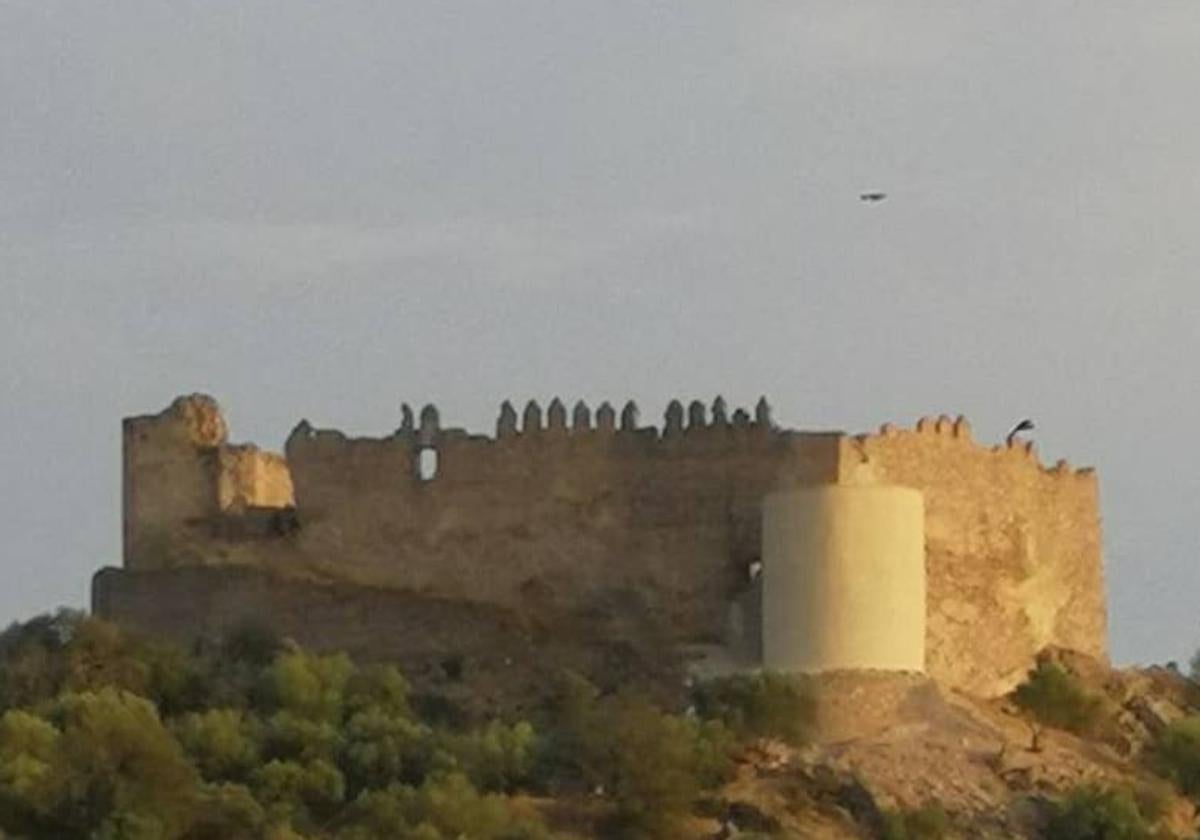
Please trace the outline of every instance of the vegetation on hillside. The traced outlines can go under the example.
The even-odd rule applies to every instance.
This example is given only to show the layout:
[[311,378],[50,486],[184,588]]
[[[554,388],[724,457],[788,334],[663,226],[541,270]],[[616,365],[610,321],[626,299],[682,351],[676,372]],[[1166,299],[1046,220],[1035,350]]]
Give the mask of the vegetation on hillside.
[[1100,697],[1088,691],[1076,677],[1056,663],[1041,660],[1012,695],[1016,705],[1031,715],[1031,725],[1033,729],[1031,750],[1040,750],[1039,739],[1041,728],[1047,726],[1064,730],[1083,736],[1093,734],[1103,722],[1103,702]]
[[810,705],[796,685],[773,675],[702,687],[697,714],[671,714],[631,690],[603,696],[582,677],[566,673],[541,711],[527,720],[492,720],[453,725],[419,709],[402,674],[387,665],[357,666],[343,655],[316,655],[283,645],[268,633],[247,627],[212,649],[190,651],[129,636],[101,621],[66,612],[14,626],[0,637],[0,836],[43,838],[234,840],[241,838],[364,840],[371,838],[540,838],[552,834],[537,805],[552,796],[580,799],[598,815],[598,831],[617,837],[672,837],[702,794],[726,780],[738,741],[762,735],[799,739]]
[[[302,651],[259,628],[245,627],[219,643],[190,650],[121,633],[115,626],[68,611],[16,625],[0,635],[0,838],[130,840],[368,840],[376,838],[523,840],[556,837],[670,838],[695,836],[695,815],[734,822],[753,836],[781,836],[779,819],[717,793],[731,778],[737,757],[763,738],[799,745],[807,740],[814,716],[813,699],[802,682],[775,674],[742,675],[695,685],[687,712],[662,708],[631,687],[605,694],[579,674],[565,673],[545,690],[544,703],[521,717],[476,719],[445,696],[418,696],[395,667]],[[1039,830],[1049,840],[1145,840],[1161,836],[1162,801],[1139,790],[1086,785],[1074,791],[1038,795]],[[1012,697],[1036,727],[1055,727],[1093,738],[1111,723],[1107,701],[1058,664],[1042,663]],[[855,781],[823,780],[818,772],[801,801],[839,803],[860,830],[887,840],[932,840],[956,836],[954,821],[936,801],[914,809],[873,810]],[[1162,729],[1142,756],[1146,764],[1192,798],[1200,801],[1200,718],[1183,718]]]
[[908,810],[893,810],[883,814],[882,840],[940,840],[949,832],[949,819],[943,808],[936,803],[928,803],[919,808]]
[[1200,717],[1190,716],[1175,721],[1160,732],[1149,750],[1148,760],[1152,769],[1175,784],[1179,791],[1195,800],[1200,801]]
[[1156,836],[1152,828],[1156,814],[1145,812],[1145,805],[1139,803],[1129,791],[1084,784],[1053,804],[1046,831],[1047,840],[1149,840]]

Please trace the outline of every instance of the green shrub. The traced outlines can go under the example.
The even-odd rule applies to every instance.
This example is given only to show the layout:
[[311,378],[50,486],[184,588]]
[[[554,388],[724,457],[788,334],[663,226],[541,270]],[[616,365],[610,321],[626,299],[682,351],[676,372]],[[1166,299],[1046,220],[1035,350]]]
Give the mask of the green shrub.
[[693,694],[697,711],[703,718],[719,720],[741,737],[773,737],[798,746],[809,738],[815,715],[815,699],[800,678],[769,672],[748,675],[740,675],[707,681],[697,686]]
[[274,660],[267,672],[267,695],[274,707],[302,718],[338,721],[343,712],[344,693],[350,678],[355,670],[352,661],[345,654],[321,655],[298,652],[281,655]]
[[264,810],[245,786],[234,784],[221,784],[206,787],[202,792],[197,818],[182,840],[257,840],[262,836],[266,818]]
[[273,760],[256,769],[251,776],[250,783],[256,799],[261,803],[272,818],[302,827],[329,816],[343,800],[345,792],[344,778],[337,768],[323,759],[306,763]]
[[281,824],[277,824],[270,825],[265,834],[265,840],[310,840],[306,835],[302,834],[290,825],[285,823]]
[[598,784],[588,758],[598,751],[596,718],[599,701],[599,690],[582,676],[572,671],[560,673],[553,689],[544,723],[545,735],[534,776],[541,786],[572,784],[591,787]]
[[240,709],[212,709],[207,711],[187,714],[175,721],[172,728],[183,747],[204,777],[209,780],[241,779],[259,763],[259,727],[247,718]]
[[59,729],[38,716],[19,710],[10,710],[0,717],[0,825],[18,832],[31,833],[51,815],[61,796],[61,733]]
[[7,659],[14,651],[24,647],[35,646],[54,651],[62,651],[75,633],[78,626],[89,618],[85,612],[66,608],[61,608],[53,613],[44,613],[24,622],[14,622],[0,634],[0,658]]
[[1139,784],[1133,788],[1132,795],[1139,811],[1146,822],[1155,823],[1168,814],[1171,809],[1174,791],[1168,782],[1161,780],[1153,780],[1148,783]]
[[21,711],[8,711],[0,721],[0,828],[25,836],[52,837],[177,837],[189,823],[198,801],[199,779],[179,745],[160,721],[153,705],[145,699],[107,687],[98,692],[62,695],[50,710],[49,720]]
[[43,614],[23,623],[14,623],[0,635],[0,709],[22,706],[32,706],[52,699],[62,688],[65,677],[65,649],[79,626],[86,618],[82,613],[64,609],[52,614]]
[[344,702],[347,717],[366,710],[379,710],[390,716],[411,717],[413,713],[410,701],[410,686],[403,676],[395,667],[386,665],[370,665],[356,669],[346,682]]
[[1200,716],[1191,716],[1173,722],[1158,734],[1149,751],[1148,757],[1151,767],[1163,777],[1168,779],[1183,793],[1195,799],[1200,797]]
[[1152,836],[1151,829],[1129,791],[1106,789],[1094,786],[1084,786],[1076,789],[1063,799],[1053,805],[1046,833],[1047,840],[1147,840]]
[[882,840],[939,840],[947,835],[949,828],[949,820],[943,808],[938,803],[928,803],[916,809],[908,810],[890,811],[883,813]]
[[62,691],[85,692],[111,687],[137,694],[153,701],[163,714],[201,707],[209,699],[203,663],[175,645],[127,635],[116,626],[102,620],[65,610],[10,627],[0,638],[0,706],[32,706],[49,701]]
[[471,838],[475,840],[537,840],[550,837],[539,821],[518,815],[507,798],[491,794],[480,794],[461,773],[432,777],[419,787],[393,786],[385,790],[364,792],[348,807],[340,820],[336,840],[372,840],[383,837],[402,837],[417,840],[451,840],[455,838]]
[[[718,786],[730,773],[736,736],[720,714],[707,718],[669,714],[633,692],[603,697],[582,678],[568,679],[553,711],[537,724],[495,721],[467,728],[468,717],[443,699],[415,697],[401,673],[391,666],[356,667],[347,657],[277,652],[277,640],[249,633],[228,638],[224,647],[187,650],[122,633],[106,623],[67,614],[40,619],[0,634],[0,706],[0,836],[156,840],[361,840],[392,836],[420,840],[541,838],[549,835],[528,806],[506,794],[537,788],[601,790],[615,837],[675,837],[701,791]],[[720,694],[745,732],[776,732],[792,697],[766,680]]]
[[381,837],[412,837],[412,830],[399,787],[394,785],[386,790],[368,790],[361,793],[351,802],[339,820],[340,826],[335,835],[338,840],[374,840]]
[[403,715],[390,715],[378,707],[356,713],[343,727],[341,766],[345,769],[350,790],[355,794],[366,788],[383,789],[395,784],[419,784],[438,764],[439,754],[433,731],[421,722]]
[[461,773],[430,778],[418,788],[404,790],[401,795],[401,804],[412,826],[437,829],[437,834],[430,833],[430,837],[459,838],[477,838],[481,840],[533,840],[549,836],[542,825],[536,821],[519,816],[505,797],[493,794],[480,794]]
[[627,695],[615,698],[602,709],[601,717],[603,730],[609,733],[608,743],[592,758],[615,805],[614,828],[623,836],[642,837],[673,836],[680,818],[688,813],[700,790],[695,767],[694,742],[685,722],[665,714],[641,697]]
[[79,623],[65,650],[65,690],[77,692],[95,691],[109,687],[144,696],[150,694],[152,668],[145,653],[127,639],[116,625],[94,618],[87,618]]
[[167,827],[184,824],[195,802],[199,779],[179,744],[161,722],[153,704],[142,698],[109,687],[98,692],[64,696],[59,702],[55,717],[63,733],[61,757],[65,778],[70,780],[66,804],[59,806],[62,812],[86,815],[98,806],[116,811],[133,811],[160,819]]
[[673,837],[703,789],[720,783],[731,770],[732,735],[720,722],[698,720],[665,713],[644,697],[629,691],[601,698],[595,687],[578,675],[564,674],[543,742],[543,760],[536,777],[543,783],[572,783],[602,792],[614,807],[609,827],[611,835],[627,837]]
[[1057,664],[1043,661],[1030,671],[1026,681],[1015,690],[1013,698],[1017,705],[1031,715],[1041,724],[1083,735],[1093,733],[1102,718],[1102,700],[1085,689],[1074,676]]
[[0,709],[34,706],[50,700],[60,691],[63,679],[61,658],[41,645],[34,643],[24,643],[14,646],[4,654],[3,664],[0,670]]
[[307,762],[319,759],[332,760],[337,754],[341,746],[343,733],[337,720],[311,719],[289,711],[282,711],[268,717],[262,729],[262,752],[264,758]]
[[715,789],[730,779],[733,771],[733,755],[737,740],[735,735],[721,721],[690,718],[685,717],[680,719],[692,743],[692,753],[693,769],[700,787],[705,790]]
[[533,727],[526,721],[510,726],[498,721],[492,721],[484,729],[464,734],[447,733],[440,740],[440,746],[477,788],[491,792],[510,792],[531,780],[540,745]]
[[162,714],[166,716],[204,709],[214,705],[212,672],[211,664],[173,644],[154,643],[150,644],[139,644],[136,649],[136,655],[147,663],[149,670],[145,696],[154,701]]

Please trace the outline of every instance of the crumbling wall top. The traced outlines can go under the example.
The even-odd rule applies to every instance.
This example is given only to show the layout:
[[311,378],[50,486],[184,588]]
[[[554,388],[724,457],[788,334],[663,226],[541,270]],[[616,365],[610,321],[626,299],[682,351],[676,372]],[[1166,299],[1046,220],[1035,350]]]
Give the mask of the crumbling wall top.
[[964,416],[951,417],[945,414],[936,417],[928,416],[919,418],[911,430],[888,423],[881,425],[876,433],[854,436],[853,441],[860,447],[872,444],[911,439],[924,441],[934,445],[941,443],[951,446],[959,445],[991,453],[998,458],[1024,462],[1048,474],[1065,477],[1069,476],[1091,480],[1095,479],[1094,469],[1090,467],[1074,468],[1065,460],[1059,460],[1049,467],[1040,460],[1034,441],[1016,438],[990,446],[974,440],[970,424]]
[[201,447],[218,447],[228,442],[228,428],[218,402],[211,396],[199,393],[177,397],[164,411],[157,414],[126,418],[125,423],[126,429],[143,429],[149,426],[169,429],[191,444]]

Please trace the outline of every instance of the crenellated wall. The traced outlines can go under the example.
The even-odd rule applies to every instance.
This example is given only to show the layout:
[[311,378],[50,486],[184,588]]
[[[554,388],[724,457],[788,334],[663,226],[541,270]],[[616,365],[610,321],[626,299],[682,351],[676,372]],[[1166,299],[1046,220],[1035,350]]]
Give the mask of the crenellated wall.
[[134,570],[204,565],[248,566],[311,580],[355,583],[496,605],[528,613],[590,615],[609,621],[632,610],[659,620],[683,643],[717,643],[727,635],[732,603],[747,591],[750,568],[762,557],[762,501],[769,492],[798,486],[876,482],[915,488],[926,498],[927,671],[949,683],[985,694],[1003,690],[1026,668],[1039,648],[1052,643],[1104,655],[1105,622],[1095,477],[1088,471],[1043,467],[1025,446],[991,449],[974,444],[965,420],[925,419],[912,432],[885,426],[874,436],[797,432],[774,427],[766,402],[730,413],[723,400],[668,404],[661,429],[639,425],[637,406],[566,404],[501,405],[494,438],[443,427],[436,407],[402,408],[400,428],[385,438],[353,438],[301,422],[286,441],[286,458],[230,445],[216,403],[204,396],[178,399],[165,413],[125,421],[126,568]]
[[[401,428],[386,438],[353,438],[301,422],[285,444],[288,479],[258,480],[266,462],[259,459],[252,470],[239,466],[245,451],[224,445],[224,437],[196,440],[178,432],[186,416],[215,407],[211,400],[189,397],[161,415],[127,422],[127,484],[141,488],[173,485],[186,505],[159,494],[161,512],[136,503],[127,507],[127,532],[140,536],[175,523],[172,546],[155,539],[130,539],[126,567],[234,564],[255,566],[321,579],[344,580],[514,606],[605,611],[632,598],[661,614],[686,639],[718,641],[724,630],[729,600],[746,585],[747,569],[760,555],[759,501],[769,489],[789,483],[828,483],[836,474],[838,435],[786,432],[773,428],[765,400],[752,414],[741,409],[729,416],[722,399],[712,405],[670,403],[662,430],[638,425],[637,407],[629,402],[619,414],[605,403],[594,414],[581,402],[570,411],[557,399],[544,411],[533,401],[525,406],[520,424],[511,404],[502,405],[495,439],[441,427],[437,409],[427,405],[417,416],[405,405]],[[291,501],[281,487],[294,486],[296,530],[262,541],[263,527],[238,528],[237,510]],[[423,479],[418,464],[425,449],[437,452],[436,475]],[[147,464],[173,464],[160,478]],[[239,491],[230,492],[222,482],[235,482]],[[145,432],[130,439],[130,426]]]
[[912,431],[884,425],[877,434],[843,438],[839,482],[874,481],[919,489],[925,498],[927,589],[927,672],[943,680],[987,695],[1007,690],[1023,677],[1033,653],[1050,644],[1071,648],[1102,658],[1106,656],[1106,615],[1096,474],[1090,469],[1072,469],[1064,460],[1049,469],[1040,464],[1031,443],[1015,439],[1012,444],[989,447],[975,443],[965,418],[923,417]]
[[[502,406],[495,439],[438,428],[436,412],[426,407],[421,424],[407,424],[387,439],[354,439],[301,424],[288,439],[286,451],[295,487],[300,530],[295,540],[304,564],[333,576],[515,606],[548,604],[569,609],[606,609],[614,602],[634,597],[669,619],[683,637],[716,641],[723,631],[729,601],[746,583],[748,566],[760,555],[759,503],[766,491],[782,482],[818,483],[832,480],[836,470],[837,436],[781,432],[771,427],[764,404],[757,421],[744,412],[730,420],[719,402],[712,423],[705,406],[695,402],[686,416],[680,403],[669,405],[662,431],[637,425],[637,409],[630,403],[618,418],[611,406],[601,405],[594,416],[581,402],[570,412],[556,399],[544,414],[536,403],[526,404],[519,428],[512,405]],[[417,465],[421,450],[437,450],[437,476],[423,481]]]

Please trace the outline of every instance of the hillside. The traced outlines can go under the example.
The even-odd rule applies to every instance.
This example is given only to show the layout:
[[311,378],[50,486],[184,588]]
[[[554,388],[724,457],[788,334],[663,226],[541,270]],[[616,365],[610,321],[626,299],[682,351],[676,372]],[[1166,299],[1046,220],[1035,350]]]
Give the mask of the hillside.
[[913,675],[846,673],[802,681],[767,674],[696,682],[683,692],[638,678],[600,688],[581,674],[565,671],[546,677],[538,697],[523,695],[519,709],[501,697],[471,703],[474,692],[487,691],[459,661],[409,679],[387,664],[357,665],[344,655],[314,655],[252,626],[192,650],[126,634],[107,623],[65,612],[12,627],[0,639],[0,829],[7,838],[241,838],[359,840],[370,838],[716,837],[847,838],[1134,838],[1194,836],[1196,815],[1185,793],[1198,791],[1200,748],[1195,685],[1169,669],[1114,671],[1079,655],[1048,651],[1033,679],[1011,697],[981,701]]

